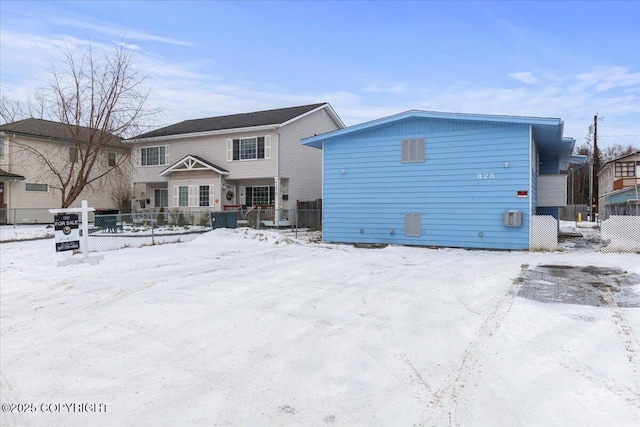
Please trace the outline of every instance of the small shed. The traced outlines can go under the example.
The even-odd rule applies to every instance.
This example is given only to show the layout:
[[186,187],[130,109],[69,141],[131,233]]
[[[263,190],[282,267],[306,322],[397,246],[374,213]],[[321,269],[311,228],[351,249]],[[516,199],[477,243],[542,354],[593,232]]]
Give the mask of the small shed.
[[382,243],[431,246],[520,250],[534,248],[534,216],[541,215],[558,218],[558,208],[566,205],[566,172],[571,164],[584,164],[586,157],[572,155],[575,139],[563,137],[563,121],[557,118],[547,118],[430,112],[414,110],[305,139],[302,144],[323,150],[323,240],[331,242],[354,243]]

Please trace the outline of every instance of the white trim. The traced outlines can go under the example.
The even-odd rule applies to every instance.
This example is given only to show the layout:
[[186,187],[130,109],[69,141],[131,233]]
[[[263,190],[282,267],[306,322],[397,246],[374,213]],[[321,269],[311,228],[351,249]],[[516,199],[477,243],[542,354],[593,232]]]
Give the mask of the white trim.
[[269,160],[271,159],[271,135],[265,135],[264,138],[264,158],[262,159]]
[[[215,197],[214,184],[208,184],[209,187],[209,207],[211,207],[215,206]],[[208,185],[207,184],[203,184],[206,185]]]
[[273,130],[277,131],[278,128],[292,123],[298,120],[323,109],[326,109],[331,117],[338,125],[342,129],[346,128],[346,126],[329,103],[325,103],[325,104],[282,123],[277,123],[266,125],[226,129],[210,131],[189,133],[169,135],[154,137],[143,138],[127,140],[126,142],[134,144],[141,143],[190,138],[194,137],[221,135],[233,133],[252,132],[257,132],[265,130]]
[[[229,172],[221,170],[202,162],[198,159],[195,158],[191,155],[189,155],[177,162],[160,173],[159,176],[165,176],[175,171],[182,171],[205,170],[211,170],[221,175],[229,175]],[[183,165],[187,168],[176,170],[176,169]]]
[[200,185],[188,185],[188,207],[199,207],[199,189]]
[[340,128],[344,128],[346,127],[342,121],[329,104],[326,103],[314,109],[293,118],[279,125],[281,126],[285,126],[314,113],[321,110],[326,109],[328,110],[329,114],[334,121],[337,122]]
[[[245,136],[231,139],[231,148],[232,146],[231,155],[231,162],[246,162],[266,160],[271,160],[271,135],[267,134],[256,134],[258,135]],[[239,142],[239,158],[242,153],[242,140],[247,140],[250,139],[256,139],[256,157],[243,159],[241,158],[233,159],[233,141],[238,140]],[[258,155],[259,138],[264,138],[264,158],[257,157]]]
[[[137,163],[137,167],[145,168],[150,167],[156,167],[163,166],[165,167],[171,163],[169,163],[170,159],[169,153],[170,147],[168,144],[164,145],[151,145],[142,147],[138,147],[139,153],[138,152],[139,158]],[[160,159],[160,152],[158,152],[158,161],[164,160],[165,163],[161,163],[154,165],[142,165],[142,150],[145,149],[155,148],[159,148],[164,146],[165,152],[164,159]]]
[[162,136],[136,139],[127,141],[134,144],[169,140],[182,139],[195,137],[221,135],[233,133],[256,132],[270,130],[274,130],[280,126],[279,124],[272,124],[266,125],[248,127],[227,129],[221,130],[201,132],[180,134]]
[[[528,246],[530,250],[533,244],[532,237],[533,228],[532,225],[532,216],[538,213],[533,211],[533,197],[532,186],[533,170],[537,171],[536,172],[536,181],[538,177],[538,169],[539,165],[538,158],[538,150],[535,146],[535,142],[533,136],[533,126],[529,125],[529,132],[530,142],[529,153],[530,163],[528,168],[529,176],[528,194],[529,194],[529,209],[528,242]],[[538,182],[536,182],[536,210],[537,210],[538,188]],[[535,162],[535,169],[531,167],[531,162]],[[534,151],[536,155],[534,160],[533,155]]]

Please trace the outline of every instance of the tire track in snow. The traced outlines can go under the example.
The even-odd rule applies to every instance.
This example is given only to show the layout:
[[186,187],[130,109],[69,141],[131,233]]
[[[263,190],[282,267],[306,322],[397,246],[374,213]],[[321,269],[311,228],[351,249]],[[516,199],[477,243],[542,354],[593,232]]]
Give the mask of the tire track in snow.
[[625,309],[620,307],[616,301],[609,287],[599,287],[601,302],[608,308],[611,318],[614,331],[624,347],[624,353],[632,369],[635,376],[639,377],[635,384],[636,384],[635,390],[622,390],[617,387],[610,386],[606,387],[636,406],[640,408],[640,388],[637,384],[640,384],[640,343],[628,319],[625,314]]
[[444,425],[457,426],[462,424],[458,419],[458,411],[462,393],[469,379],[476,369],[478,362],[478,357],[487,346],[488,342],[501,325],[504,319],[511,308],[521,286],[523,279],[528,268],[528,264],[523,264],[518,278],[514,280],[512,285],[495,305],[475,334],[471,342],[467,347],[459,361],[455,364],[449,373],[442,387],[435,392],[430,401],[426,417],[420,426],[440,426]]
[[624,309],[618,305],[609,289],[600,289],[602,303],[608,308],[612,319],[614,330],[624,347],[627,358],[632,367],[635,374],[640,375],[640,344],[634,332],[630,323],[625,314]]

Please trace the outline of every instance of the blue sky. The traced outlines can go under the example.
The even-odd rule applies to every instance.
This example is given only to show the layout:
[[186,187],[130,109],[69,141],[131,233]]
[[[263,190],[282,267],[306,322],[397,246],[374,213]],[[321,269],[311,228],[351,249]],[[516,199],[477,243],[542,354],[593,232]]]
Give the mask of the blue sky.
[[598,125],[601,144],[640,144],[640,1],[608,2],[365,2],[293,2],[190,2],[134,1],[48,2],[1,0],[0,5],[0,83],[3,94],[13,99],[24,99],[47,81],[46,71],[58,56],[61,43],[107,45],[122,41],[135,50],[134,60],[140,69],[150,72],[151,103],[162,106],[165,112],[158,126],[189,119],[329,101],[347,126],[413,109],[563,118],[566,134],[583,143],[595,113],[602,119]]

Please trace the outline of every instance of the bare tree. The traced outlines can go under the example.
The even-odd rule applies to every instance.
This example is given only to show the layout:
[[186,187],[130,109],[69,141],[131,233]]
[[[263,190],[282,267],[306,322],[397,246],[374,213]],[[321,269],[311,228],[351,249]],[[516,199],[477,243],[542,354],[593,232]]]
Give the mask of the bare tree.
[[72,48],[66,44],[61,62],[52,66],[50,83],[36,97],[36,102],[23,109],[2,98],[2,118],[16,118],[16,114],[38,115],[64,125],[63,138],[68,144],[61,144],[57,152],[32,144],[18,144],[30,157],[41,162],[43,175],[47,174],[50,187],[60,191],[61,207],[69,207],[85,189],[102,185],[106,179],[114,179],[120,176],[113,172],[130,167],[130,149],[121,139],[134,135],[159,113],[159,108],[148,108],[148,92],[143,89],[143,84],[147,77],[134,67],[131,51],[121,43],[110,49],[97,49],[90,45],[83,47]]
[[112,187],[113,191],[110,196],[112,204],[122,213],[130,213],[132,209],[132,204],[133,194],[132,187],[130,183],[124,180],[121,180]]
[[0,122],[1,124],[13,122],[19,120],[23,118],[27,115],[24,110],[24,105],[18,101],[9,98],[3,94],[0,98]]
[[607,162],[618,158],[624,156],[640,151],[640,149],[632,144],[623,145],[621,144],[614,144],[606,147],[603,151],[602,156],[604,161]]

